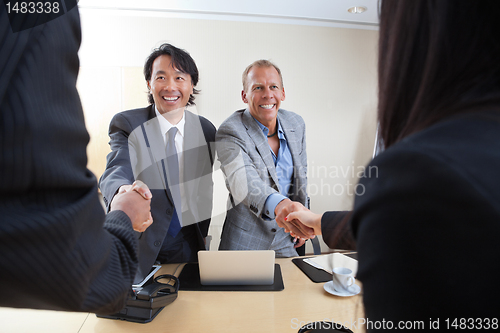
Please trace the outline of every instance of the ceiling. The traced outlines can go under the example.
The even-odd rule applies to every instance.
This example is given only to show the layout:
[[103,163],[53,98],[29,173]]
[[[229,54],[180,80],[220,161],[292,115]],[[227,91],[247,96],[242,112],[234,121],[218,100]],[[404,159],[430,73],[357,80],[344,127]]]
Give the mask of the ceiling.
[[[254,0],[250,1],[232,0],[144,0],[140,1],[134,0],[80,0],[78,5],[81,9],[113,11],[125,15],[136,13],[145,15],[223,20],[261,22],[339,27],[374,30],[378,29],[378,0],[271,0]],[[354,6],[363,6],[368,9],[362,14],[350,14],[347,9]]]

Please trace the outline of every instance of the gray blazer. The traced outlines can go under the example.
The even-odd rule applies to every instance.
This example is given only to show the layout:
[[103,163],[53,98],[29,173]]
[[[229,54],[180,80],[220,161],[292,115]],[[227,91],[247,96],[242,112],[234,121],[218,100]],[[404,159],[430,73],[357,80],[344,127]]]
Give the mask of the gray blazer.
[[[132,184],[135,179],[140,180],[147,184],[153,195],[151,203],[151,211],[153,218],[153,224],[144,232],[137,235],[139,242],[139,266],[135,281],[138,282],[148,274],[157,257],[167,233],[174,210],[174,205],[168,181],[165,159],[165,146],[153,105],[144,108],[126,111],[116,114],[112,120],[109,129],[111,152],[107,157],[107,167],[100,180],[99,184],[108,209],[112,199],[121,185]],[[214,154],[212,143],[215,139],[215,128],[209,120],[185,110],[184,169],[184,185],[189,211],[182,216],[183,225],[188,228],[195,228],[194,233],[198,235],[197,239],[184,239],[189,243],[199,243],[198,249],[204,249],[203,238],[207,235],[211,216],[212,204],[212,193],[213,185],[211,176]],[[182,238],[182,232],[177,236]]]
[[[266,219],[262,217],[265,201],[269,195],[278,192],[278,177],[267,139],[248,109],[235,111],[220,127],[216,135],[218,157],[223,171],[226,177],[226,185],[229,191],[228,209],[219,247],[222,250],[266,250],[270,248],[275,233],[279,228],[275,220]],[[290,197],[291,201],[297,201],[308,207],[309,199],[306,192],[307,182],[307,162],[305,132],[305,124],[302,117],[294,113],[281,109],[278,112],[278,118],[284,131],[294,164],[293,187]],[[289,244],[293,249],[293,242]]]

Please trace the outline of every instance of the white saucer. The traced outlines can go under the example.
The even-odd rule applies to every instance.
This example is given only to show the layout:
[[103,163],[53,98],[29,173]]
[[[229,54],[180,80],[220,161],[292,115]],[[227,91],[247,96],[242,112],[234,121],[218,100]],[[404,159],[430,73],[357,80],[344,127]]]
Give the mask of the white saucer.
[[333,286],[333,281],[330,281],[324,284],[324,290],[333,295],[344,297],[347,297],[356,295],[360,293],[361,289],[358,285],[354,284],[347,289],[350,291],[337,291]]

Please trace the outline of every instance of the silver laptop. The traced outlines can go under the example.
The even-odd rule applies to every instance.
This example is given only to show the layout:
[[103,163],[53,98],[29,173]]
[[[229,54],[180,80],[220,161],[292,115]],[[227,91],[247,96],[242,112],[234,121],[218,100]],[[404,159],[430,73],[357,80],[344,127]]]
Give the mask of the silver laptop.
[[254,250],[250,251],[199,251],[198,256],[200,275],[200,280],[202,285],[272,285],[274,282],[275,252],[272,250]]

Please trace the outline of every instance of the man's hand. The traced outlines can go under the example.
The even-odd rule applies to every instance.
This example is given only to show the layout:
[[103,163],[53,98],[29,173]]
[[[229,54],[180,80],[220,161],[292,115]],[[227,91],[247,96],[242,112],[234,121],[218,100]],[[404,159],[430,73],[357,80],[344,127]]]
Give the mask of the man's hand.
[[304,245],[306,240],[302,238],[296,238],[295,241],[296,241],[294,247],[295,248],[302,247],[300,246]]
[[308,211],[308,209],[298,202],[291,201],[290,199],[284,199],[277,205],[275,209],[276,221],[279,226],[285,229],[286,232],[290,232],[292,236],[301,238],[305,239],[314,238],[314,230],[311,228],[300,223],[286,218],[291,213],[297,211]]
[[152,198],[152,195],[147,185],[141,181],[137,180],[131,185],[122,185],[119,189],[118,193],[124,193],[130,191],[135,191],[143,196],[144,199],[148,200]]
[[150,209],[152,195],[147,185],[140,181],[136,181],[131,185],[125,185],[121,186],[117,194],[113,198],[110,207],[110,211],[117,210],[121,210],[128,215],[132,222],[134,231],[143,232],[151,225],[153,221]]

